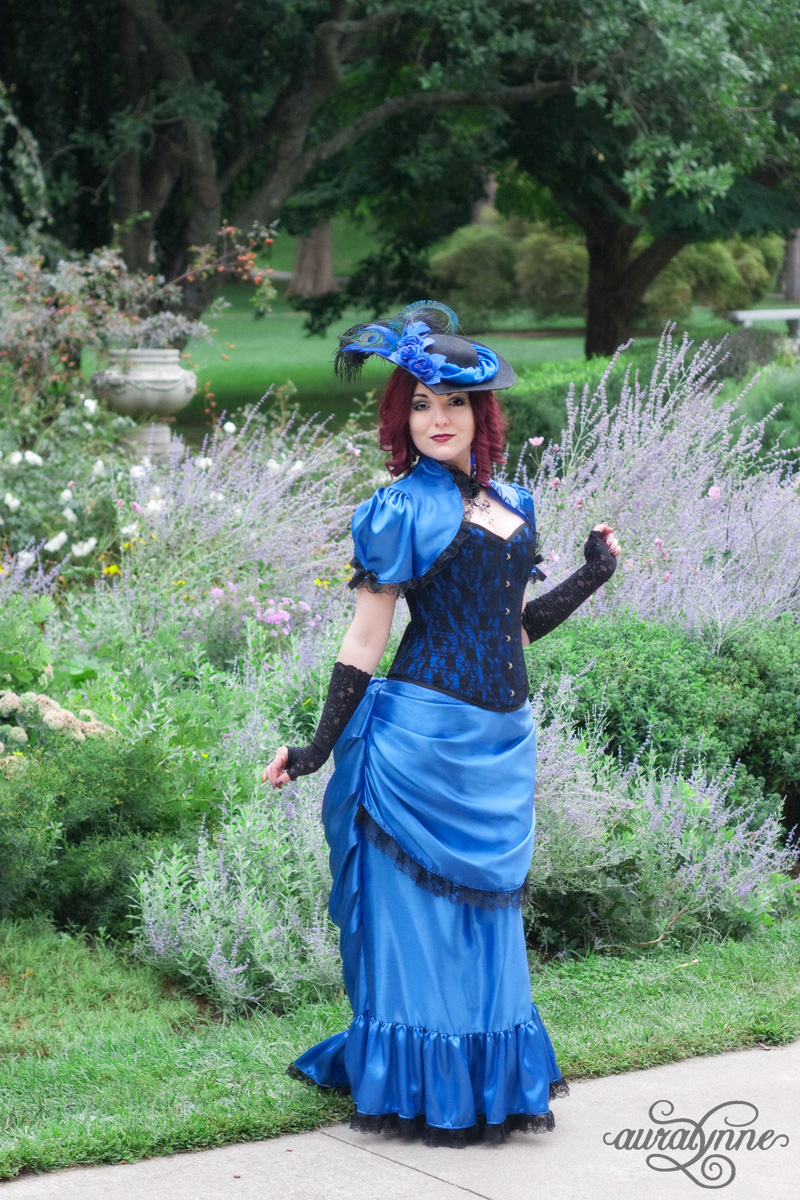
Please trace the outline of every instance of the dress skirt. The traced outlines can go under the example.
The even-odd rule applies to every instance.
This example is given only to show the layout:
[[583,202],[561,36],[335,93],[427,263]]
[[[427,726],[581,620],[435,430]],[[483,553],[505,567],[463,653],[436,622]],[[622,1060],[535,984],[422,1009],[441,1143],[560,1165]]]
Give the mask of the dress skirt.
[[356,1105],[355,1127],[376,1130],[397,1122],[403,1132],[455,1133],[453,1145],[489,1130],[553,1128],[548,1098],[564,1090],[550,1040],[532,1000],[520,904],[533,847],[535,739],[530,705],[505,713],[491,712],[413,683],[375,679],[336,747],[334,772],[325,794],[323,815],[333,878],[329,912],[339,929],[345,984],[354,1015],[350,1028],[309,1049],[295,1061],[294,1070],[321,1086],[350,1089]]

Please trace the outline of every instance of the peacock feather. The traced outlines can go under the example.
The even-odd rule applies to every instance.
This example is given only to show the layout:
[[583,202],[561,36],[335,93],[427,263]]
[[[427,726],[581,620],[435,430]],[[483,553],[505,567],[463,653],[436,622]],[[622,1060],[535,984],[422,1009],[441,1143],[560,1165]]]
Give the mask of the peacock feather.
[[357,378],[364,363],[370,355],[375,354],[388,359],[394,353],[408,324],[422,323],[428,327],[432,333],[455,333],[458,327],[458,317],[450,308],[440,302],[425,300],[412,303],[390,319],[354,325],[340,336],[338,349],[334,358],[334,374],[346,382],[351,382]]

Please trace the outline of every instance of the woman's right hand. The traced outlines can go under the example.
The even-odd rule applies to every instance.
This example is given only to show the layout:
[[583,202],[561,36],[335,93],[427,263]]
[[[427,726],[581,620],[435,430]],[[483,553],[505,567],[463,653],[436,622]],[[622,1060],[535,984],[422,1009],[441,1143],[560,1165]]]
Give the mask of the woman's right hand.
[[278,788],[291,781],[287,771],[289,760],[289,751],[287,746],[280,746],[273,759],[264,769],[262,776],[262,783],[272,783],[273,787]]

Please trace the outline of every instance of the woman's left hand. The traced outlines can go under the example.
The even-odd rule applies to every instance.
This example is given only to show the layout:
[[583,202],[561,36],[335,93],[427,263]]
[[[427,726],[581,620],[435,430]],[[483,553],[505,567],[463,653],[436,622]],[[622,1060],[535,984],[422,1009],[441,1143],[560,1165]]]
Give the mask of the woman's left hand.
[[621,547],[619,541],[614,535],[614,529],[608,523],[604,522],[593,527],[593,532],[598,532],[609,550],[617,559],[621,553]]

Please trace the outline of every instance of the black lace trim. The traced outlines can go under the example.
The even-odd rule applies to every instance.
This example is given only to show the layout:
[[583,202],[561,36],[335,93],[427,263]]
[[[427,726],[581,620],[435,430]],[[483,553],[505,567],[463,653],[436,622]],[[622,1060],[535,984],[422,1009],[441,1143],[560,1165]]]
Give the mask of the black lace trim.
[[501,1124],[489,1124],[484,1117],[480,1117],[475,1125],[459,1129],[450,1129],[429,1125],[424,1116],[413,1118],[403,1118],[396,1114],[372,1115],[356,1111],[350,1123],[350,1128],[355,1131],[374,1134],[389,1132],[397,1133],[401,1139],[408,1141],[421,1140],[427,1146],[460,1149],[481,1142],[487,1144],[501,1144],[505,1142],[509,1134],[518,1131],[528,1133],[552,1132],[555,1127],[555,1120],[551,1111],[541,1114],[509,1114]]
[[356,572],[348,582],[348,588],[366,587],[373,593],[386,592],[396,595],[404,595],[409,591],[427,586],[430,582],[457,553],[469,536],[470,527],[468,522],[462,521],[457,533],[449,545],[441,552],[427,571],[421,576],[397,583],[383,583],[379,582],[376,572],[366,570],[357,558],[351,558],[350,565]]
[[[421,1140],[429,1146],[463,1148],[476,1142],[503,1143],[511,1132],[549,1132],[555,1128],[554,1116],[549,1110],[543,1114],[509,1114],[502,1124],[489,1124],[483,1116],[471,1127],[453,1130],[429,1125],[423,1115],[413,1118],[401,1118],[398,1113],[377,1115],[361,1113],[357,1110],[350,1122],[350,1128],[356,1131],[370,1133],[397,1132],[403,1140]],[[338,1095],[351,1095],[350,1085],[329,1087],[321,1085],[292,1063],[285,1069],[288,1077]],[[549,1083],[549,1100],[569,1095],[569,1088],[563,1078]]]
[[411,878],[415,885],[437,896],[447,897],[453,903],[469,905],[490,911],[512,907],[519,908],[526,903],[529,895],[529,886],[527,880],[518,888],[508,891],[494,891],[474,888],[454,882],[425,868],[400,847],[394,838],[381,827],[364,807],[360,805],[355,818],[356,824],[360,826],[367,840],[391,859],[396,868]]

